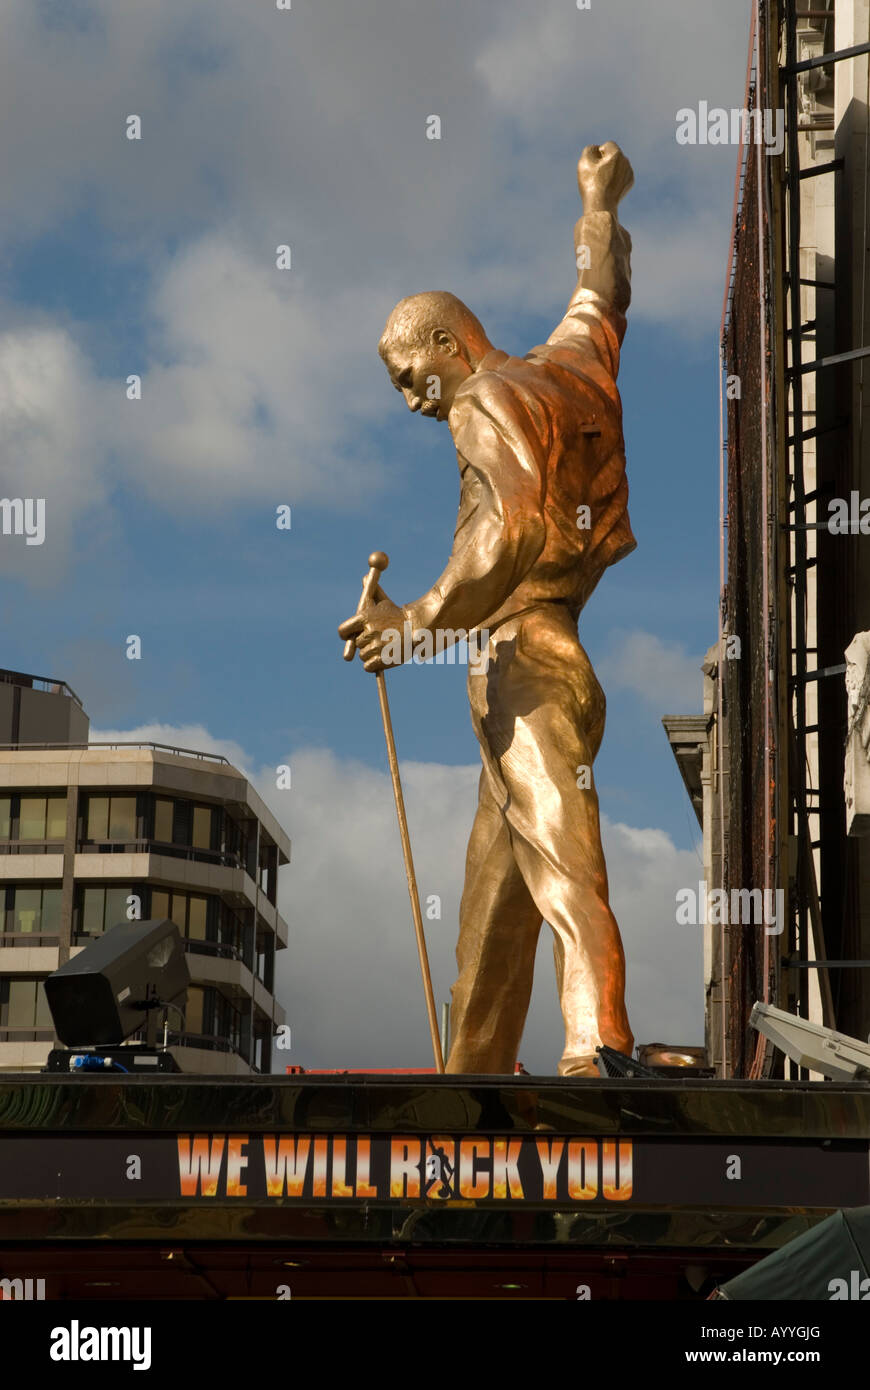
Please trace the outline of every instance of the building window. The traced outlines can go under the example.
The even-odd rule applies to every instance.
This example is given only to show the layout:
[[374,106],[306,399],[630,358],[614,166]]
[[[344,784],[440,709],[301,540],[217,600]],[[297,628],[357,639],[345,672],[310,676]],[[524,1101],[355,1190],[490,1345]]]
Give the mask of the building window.
[[207,929],[208,901],[205,897],[191,895],[188,899],[188,917],[186,929],[186,934],[189,938],[202,941],[206,940]]
[[197,1039],[201,1039],[204,1046],[212,1048],[224,1044],[226,1050],[233,1050],[246,1057],[246,1051],[242,1043],[243,1016],[225,996],[212,986],[188,986],[184,1033],[193,1046],[197,1045]]
[[202,1034],[203,1028],[205,997],[206,990],[201,986],[193,985],[188,987],[185,1015],[185,1033]]
[[109,887],[99,886],[79,886],[76,916],[76,936],[99,936],[114,926],[127,921],[127,897],[136,894],[141,896],[141,891],[132,886],[113,886]]
[[204,896],[161,890],[152,890],[150,915],[153,920],[169,919],[177,925],[182,935],[192,939],[206,941],[210,899]]
[[63,845],[66,833],[66,795],[36,796],[13,794],[0,799],[0,840],[36,843],[54,842]]
[[244,959],[244,931],[242,921],[215,896],[192,894],[161,889],[152,889],[149,914],[152,920],[171,919],[187,941],[206,943],[213,952],[220,946],[229,948],[224,954],[234,954]]
[[269,991],[273,991],[274,971],[275,938],[273,932],[258,932],[256,940],[255,973]]
[[66,797],[27,797],[21,796],[20,800],[18,840],[29,841],[64,840],[66,831]]
[[182,935],[184,934],[186,911],[185,895],[178,893],[174,894],[164,890],[152,890],[151,896],[150,919],[156,921],[169,919],[177,925]]
[[86,839],[95,842],[119,841],[128,843],[137,840],[136,796],[112,796],[108,797],[104,796],[92,796],[88,797]]
[[211,990],[213,1008],[211,1026],[207,1030],[217,1037],[224,1039],[234,1051],[242,1053],[241,1043],[242,1017],[226,997],[217,990]]
[[186,800],[154,797],[152,805],[152,839],[155,844],[207,851],[219,850],[219,835],[220,815],[213,807],[194,803]]
[[248,869],[249,840],[241,827],[232,817],[224,813],[224,856],[244,868]]
[[258,885],[273,905],[276,901],[278,857],[278,847],[267,841],[264,834],[261,839],[258,869]]
[[173,821],[174,807],[172,801],[161,798],[155,798],[154,807],[154,824],[153,837],[154,841],[165,844],[173,844]]
[[52,1019],[41,980],[11,977],[0,981],[0,1027],[14,1029],[53,1028]]
[[271,1059],[270,1050],[271,1041],[267,1022],[258,1019],[253,1042],[252,1062],[257,1071],[264,1073],[268,1071]]
[[21,797],[20,802],[18,839],[23,840],[35,841],[45,839],[46,809],[46,803],[45,798]]
[[5,891],[5,931],[9,933],[34,934],[58,936],[60,932],[61,898],[61,888],[27,884],[8,886]]
[[104,841],[108,839],[109,798],[92,796],[88,798],[87,808],[86,839],[94,841]]
[[212,848],[212,811],[211,807],[194,806],[193,814],[192,843],[194,848],[208,849]]

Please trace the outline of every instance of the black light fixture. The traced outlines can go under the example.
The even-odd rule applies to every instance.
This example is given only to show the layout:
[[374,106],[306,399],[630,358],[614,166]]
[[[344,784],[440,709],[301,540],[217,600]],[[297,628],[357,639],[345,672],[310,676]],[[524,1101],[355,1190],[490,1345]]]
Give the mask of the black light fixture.
[[628,1055],[603,1045],[596,1049],[598,1071],[600,1076],[606,1079],[616,1078],[633,1079],[658,1079],[662,1073],[651,1067],[645,1066]]
[[[57,1035],[68,1048],[102,1049],[116,1056],[114,1049],[133,1033],[146,1030],[147,1048],[135,1050],[142,1056],[170,1056],[156,1050],[158,1013],[169,1006],[182,1010],[190,980],[183,943],[176,924],[168,919],[119,923],[45,979],[44,988]],[[49,1070],[71,1070],[70,1065],[53,1064],[59,1053],[55,1049],[49,1060]],[[91,1070],[100,1064],[101,1052],[95,1052],[93,1064],[79,1062],[80,1069]],[[131,1047],[122,1050],[131,1061]]]

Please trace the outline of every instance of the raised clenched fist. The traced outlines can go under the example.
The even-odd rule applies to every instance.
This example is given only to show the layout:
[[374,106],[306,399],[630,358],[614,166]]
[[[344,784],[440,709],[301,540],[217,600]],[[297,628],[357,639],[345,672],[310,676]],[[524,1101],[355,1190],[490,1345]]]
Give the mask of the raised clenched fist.
[[634,175],[630,163],[617,144],[611,141],[600,146],[590,145],[583,150],[578,165],[578,185],[585,212],[604,211],[615,213],[620,201],[633,185]]

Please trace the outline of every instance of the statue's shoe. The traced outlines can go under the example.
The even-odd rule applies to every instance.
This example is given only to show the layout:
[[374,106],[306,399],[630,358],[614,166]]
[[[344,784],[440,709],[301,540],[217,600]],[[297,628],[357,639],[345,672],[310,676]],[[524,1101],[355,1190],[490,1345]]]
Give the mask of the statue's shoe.
[[560,1061],[558,1070],[560,1076],[587,1076],[600,1077],[596,1055],[589,1055],[564,1058]]

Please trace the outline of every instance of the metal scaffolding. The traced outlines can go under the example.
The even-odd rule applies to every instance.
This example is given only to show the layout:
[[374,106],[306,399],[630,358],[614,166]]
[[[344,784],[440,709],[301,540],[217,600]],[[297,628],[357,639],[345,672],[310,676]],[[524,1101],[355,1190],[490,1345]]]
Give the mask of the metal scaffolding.
[[[870,349],[841,339],[821,349],[817,318],[803,319],[803,296],[835,294],[837,283],[801,273],[801,191],[806,179],[843,175],[842,157],[801,166],[801,143],[835,127],[833,116],[802,111],[801,84],[805,74],[836,70],[836,64],[870,53],[870,41],[834,49],[832,4],[813,9],[804,0],[755,0],[750,45],[745,109],[755,115],[771,110],[784,112],[785,148],[778,156],[762,150],[757,121],[754,151],[744,135],[738,162],[734,228],[722,324],[720,382],[722,431],[720,566],[721,576],[716,759],[720,815],[719,882],[726,891],[757,887],[783,890],[787,927],[780,937],[723,926],[720,941],[722,1075],[766,1076],[777,1064],[774,1052],[748,1032],[747,1019],[754,998],[778,1003],[807,1017],[817,987],[823,1022],[836,1027],[839,1005],[848,992],[849,973],[865,964],[849,957],[845,882],[848,856],[842,807],[843,650],[850,617],[850,563],[844,548],[833,549],[816,507],[848,478],[848,461],[833,462],[825,443],[851,429],[849,394],[837,384]],[[824,472],[813,478],[806,445],[817,440],[823,452]],[[823,374],[823,412],[807,391],[814,374]],[[802,59],[799,49],[803,34],[825,50]],[[814,786],[811,765],[817,745],[822,775]],[[816,625],[820,611],[837,620]],[[826,945],[832,946],[836,961],[826,960]]]

